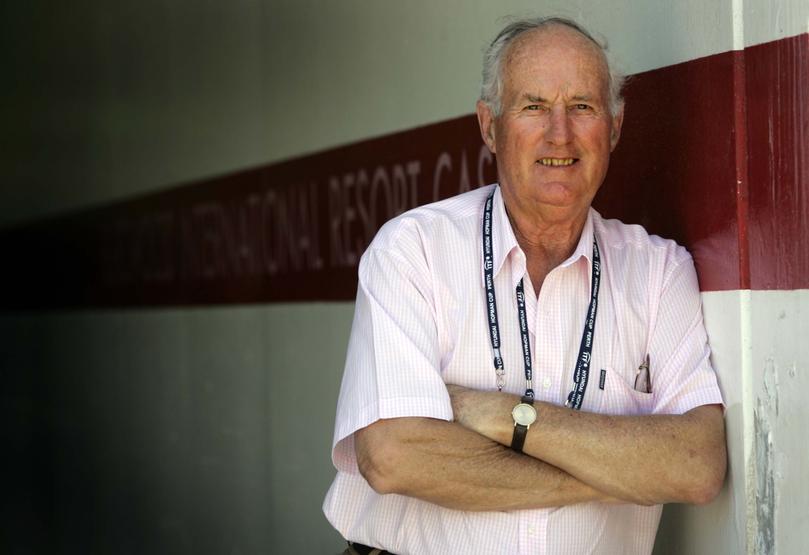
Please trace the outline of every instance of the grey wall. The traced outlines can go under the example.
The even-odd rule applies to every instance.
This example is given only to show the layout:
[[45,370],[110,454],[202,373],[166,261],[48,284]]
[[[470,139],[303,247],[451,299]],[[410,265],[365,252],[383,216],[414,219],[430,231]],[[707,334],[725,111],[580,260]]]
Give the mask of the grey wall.
[[332,477],[329,459],[332,420],[352,311],[349,304],[309,304],[194,310],[144,310],[3,315],[0,320],[4,457],[8,466],[3,474],[3,517],[0,545],[3,552],[80,553],[259,553],[299,550],[316,553],[335,551],[341,540],[320,514],[320,504]]

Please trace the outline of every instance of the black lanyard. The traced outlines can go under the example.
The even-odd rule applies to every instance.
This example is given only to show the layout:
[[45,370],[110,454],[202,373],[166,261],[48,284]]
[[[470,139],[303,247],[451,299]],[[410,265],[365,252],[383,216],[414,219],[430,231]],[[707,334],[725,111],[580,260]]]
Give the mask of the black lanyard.
[[[564,405],[579,410],[583,401],[588,381],[597,312],[599,286],[600,282],[600,253],[594,233],[592,267],[591,296],[573,377],[574,386]],[[492,230],[493,192],[487,199],[484,210],[483,227],[483,255],[484,277],[488,309],[489,330],[494,357],[494,365],[497,378],[497,386],[500,391],[505,384],[505,371],[500,348],[500,339],[494,282]],[[519,323],[522,341],[526,383],[525,397],[535,398],[532,383],[532,365],[525,302],[523,279],[521,278],[516,288],[516,294]]]

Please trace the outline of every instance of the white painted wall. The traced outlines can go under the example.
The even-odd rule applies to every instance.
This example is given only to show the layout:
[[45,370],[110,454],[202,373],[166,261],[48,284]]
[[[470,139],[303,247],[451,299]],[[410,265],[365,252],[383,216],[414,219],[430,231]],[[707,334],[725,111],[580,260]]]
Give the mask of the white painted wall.
[[750,46],[772,41],[777,39],[800,35],[809,32],[809,4],[803,0],[757,0],[753,1],[733,0],[734,9],[742,15],[744,23],[744,46]]
[[[809,421],[809,406],[806,401],[809,391],[809,343],[806,339],[806,332],[809,327],[809,290],[754,292],[750,311],[752,379],[752,430],[746,430],[745,439],[753,444],[756,469],[754,487],[756,498],[756,525],[755,544],[757,553],[800,553],[806,551],[809,516],[809,447],[806,428]],[[777,549],[770,549],[773,542]]]
[[[113,9],[99,2],[38,8],[18,2],[3,18],[9,47],[0,50],[13,83],[1,90],[0,119],[7,123],[0,144],[0,225],[119,199],[192,180],[291,157],[472,112],[479,84],[480,53],[508,13],[574,16],[608,38],[616,58],[629,74],[807,31],[809,4],[801,0],[648,1],[638,0],[392,2],[288,0],[237,2],[126,2]],[[185,309],[126,310],[0,315],[0,368],[6,380],[2,391],[5,437],[12,448],[24,451],[36,445],[43,430],[54,429],[53,443],[35,451],[56,457],[29,472],[14,466],[18,505],[6,521],[3,541],[67,543],[78,551],[159,552],[335,552],[341,543],[320,514],[320,500],[332,476],[328,456],[333,414],[353,305],[344,303]],[[773,469],[774,507],[770,520],[780,553],[800,552],[806,522],[807,444],[803,437],[809,356],[801,331],[807,329],[806,292],[704,294],[706,319],[727,404],[731,484],[716,503],[704,508],[667,507],[658,544],[660,553],[736,553],[754,549],[759,527],[756,498],[767,490],[756,481]],[[52,536],[45,533],[49,521],[30,524],[39,514],[34,501],[46,501],[50,491],[55,497]],[[24,495],[27,487],[39,488],[33,502]]]

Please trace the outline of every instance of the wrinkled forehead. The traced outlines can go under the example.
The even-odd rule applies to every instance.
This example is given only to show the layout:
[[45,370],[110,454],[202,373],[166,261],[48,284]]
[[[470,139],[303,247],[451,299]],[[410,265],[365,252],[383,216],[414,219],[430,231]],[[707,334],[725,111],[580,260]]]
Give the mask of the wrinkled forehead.
[[503,79],[507,81],[523,76],[540,66],[551,67],[555,64],[566,65],[575,64],[596,80],[606,93],[609,86],[609,71],[606,57],[601,47],[588,37],[569,27],[559,24],[554,24],[528,31],[515,38],[508,48],[501,70]]

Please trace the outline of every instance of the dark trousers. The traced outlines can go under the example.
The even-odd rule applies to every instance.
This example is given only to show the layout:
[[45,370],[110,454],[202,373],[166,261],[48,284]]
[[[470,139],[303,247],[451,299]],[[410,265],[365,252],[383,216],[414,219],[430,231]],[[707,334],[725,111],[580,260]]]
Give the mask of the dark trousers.
[[348,546],[342,555],[394,555],[387,551],[351,542],[348,542]]

